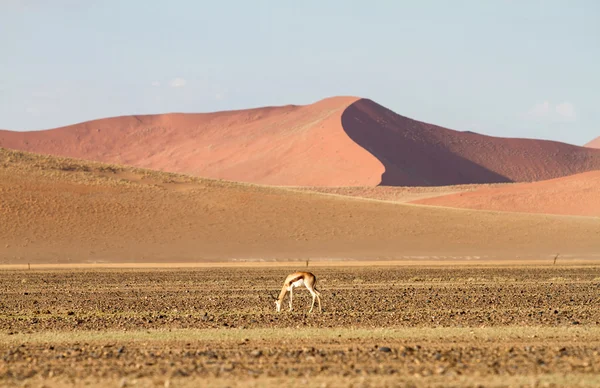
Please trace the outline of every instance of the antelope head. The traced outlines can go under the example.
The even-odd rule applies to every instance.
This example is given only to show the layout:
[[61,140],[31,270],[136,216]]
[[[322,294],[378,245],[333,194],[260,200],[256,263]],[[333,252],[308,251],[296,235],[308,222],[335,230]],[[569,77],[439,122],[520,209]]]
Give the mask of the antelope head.
[[275,301],[276,309],[276,311],[279,312],[281,311],[281,302],[275,295],[271,294],[270,293],[270,297]]

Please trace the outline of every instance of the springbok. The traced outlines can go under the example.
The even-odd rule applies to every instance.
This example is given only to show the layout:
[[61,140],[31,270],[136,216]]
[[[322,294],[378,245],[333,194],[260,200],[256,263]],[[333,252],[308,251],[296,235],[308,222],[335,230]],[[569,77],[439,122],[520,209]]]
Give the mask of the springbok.
[[319,306],[319,311],[322,312],[320,296],[320,292],[316,288],[316,276],[309,272],[296,272],[287,276],[285,280],[278,298],[273,297],[275,301],[277,313],[281,311],[281,304],[288,290],[290,294],[289,301],[289,310],[292,311],[293,288],[302,286],[304,284],[312,296],[312,302],[311,307],[308,313],[311,313],[314,307],[315,299],[317,299]]

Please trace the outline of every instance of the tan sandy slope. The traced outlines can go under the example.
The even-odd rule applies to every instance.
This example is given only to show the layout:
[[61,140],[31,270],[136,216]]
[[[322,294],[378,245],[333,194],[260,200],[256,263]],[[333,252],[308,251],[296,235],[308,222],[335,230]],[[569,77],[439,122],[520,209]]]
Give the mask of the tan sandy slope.
[[598,137],[585,145],[585,147],[594,148],[600,149],[600,137]]
[[321,258],[388,259],[412,256],[425,257],[491,256],[505,258],[550,258],[556,253],[586,257],[597,255],[600,236],[600,219],[590,218],[484,212],[399,204],[297,191],[286,189],[209,180],[4,150],[0,149],[0,263],[81,262],[173,262],[242,259],[286,259]]
[[544,180],[600,168],[600,150],[541,140],[499,138],[452,130],[403,117],[370,100],[353,97],[334,97],[303,106],[292,105],[201,114],[171,114],[117,117],[92,121],[50,130],[23,132],[0,131],[0,147],[121,164],[206,177],[274,185],[305,186],[428,186]]
[[[539,182],[504,185],[496,187],[484,188],[477,190],[415,200],[411,203],[483,210],[556,214],[600,217],[600,171],[593,171]],[[600,250],[600,238],[597,244]]]
[[512,184],[510,183],[495,183],[491,184],[473,184],[442,186],[378,186],[374,187],[366,186],[344,187],[321,187],[317,186],[293,187],[293,189],[301,191],[310,191],[335,195],[373,199],[385,201],[391,201],[401,203],[408,203],[416,201],[420,199],[443,196],[444,195],[478,190],[487,187],[499,187]]

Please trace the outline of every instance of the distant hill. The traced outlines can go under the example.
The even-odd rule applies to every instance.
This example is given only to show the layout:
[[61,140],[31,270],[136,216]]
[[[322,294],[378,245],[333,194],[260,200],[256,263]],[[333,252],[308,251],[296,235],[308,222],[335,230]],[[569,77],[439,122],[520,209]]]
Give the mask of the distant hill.
[[600,137],[598,137],[585,145],[585,147],[594,148],[600,149]]
[[[591,171],[566,177],[530,183],[520,183],[480,189],[472,191],[439,196],[416,200],[411,203],[470,209],[553,214],[587,216],[600,217],[600,171]],[[600,219],[596,228],[600,242]]]
[[66,156],[213,178],[273,185],[300,186],[425,186],[545,180],[600,168],[600,150],[543,140],[497,138],[469,132],[460,132],[403,117],[370,100],[351,97],[333,97],[305,106],[293,105],[199,114],[185,114],[181,113],[107,118],[49,130],[24,132],[0,131],[0,147],[60,156]]

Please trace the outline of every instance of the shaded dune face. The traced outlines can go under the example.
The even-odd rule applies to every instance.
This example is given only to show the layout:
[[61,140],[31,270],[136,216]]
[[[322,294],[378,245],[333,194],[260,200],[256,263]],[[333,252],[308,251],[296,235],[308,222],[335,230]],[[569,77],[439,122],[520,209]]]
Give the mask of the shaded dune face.
[[333,97],[305,106],[292,105],[200,114],[171,114],[113,117],[44,131],[22,132],[0,131],[0,147],[59,156],[64,156],[234,181],[287,186],[433,186],[478,183],[516,182],[549,179],[600,168],[600,150],[541,140],[495,138],[470,132],[459,132],[403,117],[370,100],[353,97]]
[[447,141],[439,132],[446,129],[423,123],[398,115],[369,100],[364,99],[358,101],[345,110],[342,116],[342,125],[348,136],[375,156],[386,168],[381,177],[381,185],[392,186],[422,186],[476,183],[510,182],[510,179],[475,163],[450,150]]
[[563,143],[543,140],[500,138],[482,135],[471,132],[461,132],[417,121],[397,114],[367,99],[361,99],[349,106],[342,115],[342,124],[348,136],[375,156],[386,167],[381,179],[381,185],[398,186],[432,186],[474,183],[492,183],[534,181],[553,178],[591,170],[600,169],[600,152]]

